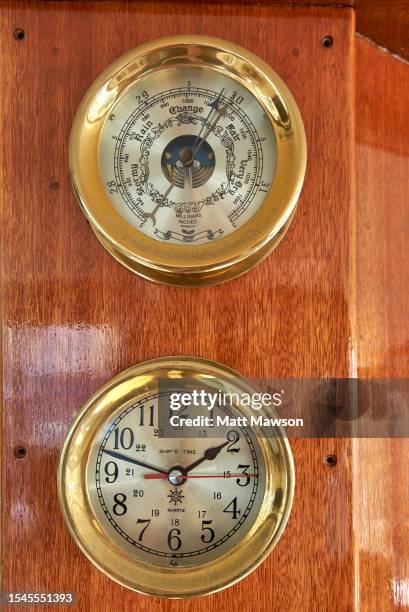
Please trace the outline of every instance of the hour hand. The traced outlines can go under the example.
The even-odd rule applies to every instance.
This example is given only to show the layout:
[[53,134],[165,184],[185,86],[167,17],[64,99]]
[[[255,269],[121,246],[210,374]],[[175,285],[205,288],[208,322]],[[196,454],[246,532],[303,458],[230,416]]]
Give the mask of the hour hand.
[[186,473],[192,470],[203,462],[207,460],[214,460],[220,452],[229,442],[228,440],[222,444],[218,446],[209,448],[204,452],[204,456],[193,463],[183,470]]

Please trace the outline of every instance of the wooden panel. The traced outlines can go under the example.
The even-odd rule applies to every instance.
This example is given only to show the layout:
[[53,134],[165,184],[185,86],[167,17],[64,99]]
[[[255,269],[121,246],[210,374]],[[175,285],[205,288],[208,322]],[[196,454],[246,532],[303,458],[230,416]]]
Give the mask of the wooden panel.
[[357,31],[370,38],[378,44],[389,49],[390,51],[403,57],[409,60],[409,0],[389,0],[386,2],[382,0],[355,0],[354,4],[356,12]]
[[[409,66],[358,37],[356,51],[357,73],[356,105],[357,237],[357,327],[359,334],[357,359],[359,376],[363,378],[380,377],[409,377],[409,298],[409,263],[407,253],[409,230],[408,202],[409,198],[409,140],[408,136],[409,94]],[[358,560],[357,571],[360,576],[361,611],[408,609],[409,605],[409,474],[409,440],[356,440],[354,450],[355,477],[354,492],[354,508]]]
[[[142,611],[279,610],[353,609],[354,579],[351,511],[351,443],[346,440],[294,441],[297,483],[294,510],[284,536],[270,558],[249,578],[220,594],[194,602],[161,601],[139,596],[116,585],[94,569],[75,547],[63,524],[56,495],[55,471],[60,447],[70,421],[80,405],[102,383],[132,363],[160,355],[191,354],[218,360],[251,377],[320,376],[348,376],[351,329],[349,305],[352,247],[348,224],[353,206],[353,93],[351,53],[354,14],[348,9],[286,9],[223,5],[176,7],[172,4],[54,3],[1,3],[0,71],[13,85],[0,96],[3,126],[1,180],[4,231],[3,308],[4,366],[3,522],[4,590],[76,591],[80,610],[136,609]],[[247,275],[224,286],[193,290],[156,286],[134,276],[114,261],[100,246],[77,205],[70,184],[67,163],[68,136],[75,110],[87,86],[111,60],[135,45],[155,37],[185,32],[226,37],[260,55],[287,81],[298,102],[305,122],[310,154],[306,182],[293,225],[275,253]],[[324,455],[335,452],[339,460],[333,469],[324,465]],[[330,32],[335,40],[331,49],[322,47],[320,38]],[[20,444],[28,449],[25,459],[15,459],[13,449]],[[16,41],[12,34],[17,26],[25,30],[25,37]]]
[[[335,2],[330,0],[274,0],[274,3],[270,0],[210,0],[208,4],[214,3],[217,4],[231,4],[240,5],[238,4],[247,5],[251,4],[264,5],[271,5],[288,7],[295,6],[307,7],[310,6],[340,7],[349,7],[354,6],[355,0],[340,0]],[[203,0],[189,0],[190,3],[195,3],[200,4]],[[130,0],[134,2],[139,0]],[[159,0],[150,0],[154,2]]]
[[[304,5],[323,6],[354,7],[356,14],[356,28],[358,32],[370,38],[378,44],[403,57],[409,60],[409,0],[368,0],[341,0],[336,2],[329,0],[274,0],[275,5]],[[271,0],[247,0],[247,4],[272,4]],[[221,0],[227,3],[235,2],[233,0]],[[200,2],[200,0],[193,0],[193,2]]]

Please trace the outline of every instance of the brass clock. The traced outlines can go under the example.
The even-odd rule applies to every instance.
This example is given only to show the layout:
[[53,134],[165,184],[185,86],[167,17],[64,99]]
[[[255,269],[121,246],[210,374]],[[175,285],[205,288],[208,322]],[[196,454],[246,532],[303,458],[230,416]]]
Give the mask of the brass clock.
[[[263,419],[276,416],[273,410],[251,410],[242,398],[252,396],[257,390],[250,382],[228,368],[204,359],[173,356],[144,362],[123,372],[96,392],[81,409],[68,432],[61,454],[58,475],[58,490],[65,521],[79,547],[98,568],[120,584],[146,594],[167,597],[189,597],[207,594],[231,585],[245,576],[264,560],[281,536],[290,513],[294,486],[294,470],[290,445],[279,427],[250,423],[251,414]],[[214,401],[204,400],[195,408],[180,404],[177,413],[172,402],[188,391],[216,396]],[[166,429],[171,414],[177,415],[176,428]],[[234,399],[229,403],[218,401],[222,393]],[[188,427],[194,418],[199,420],[196,428]]]
[[149,42],[131,51],[111,64],[89,88],[75,116],[70,143],[70,166],[73,186],[82,208],[99,240],[117,260],[136,273],[153,281],[182,286],[213,284],[238,276],[252,267],[276,246],[291,222],[304,179],[306,156],[305,134],[299,110],[286,85],[262,60],[242,48],[222,40],[197,36],[177,36]]

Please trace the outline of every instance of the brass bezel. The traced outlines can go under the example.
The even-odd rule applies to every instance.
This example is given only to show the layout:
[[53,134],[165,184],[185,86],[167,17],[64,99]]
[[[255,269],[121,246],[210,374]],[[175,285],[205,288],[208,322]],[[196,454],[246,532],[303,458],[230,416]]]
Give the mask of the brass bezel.
[[[122,263],[137,274],[154,281],[179,286],[197,286],[216,283],[228,280],[247,271],[274,248],[288,227],[296,206],[304,178],[306,163],[306,142],[302,119],[292,95],[280,77],[261,59],[241,47],[220,39],[200,36],[176,36],[160,39],[141,45],[113,62],[93,83],[83,98],[75,117],[70,138],[69,161],[73,187],[83,211],[103,245]],[[106,192],[99,171],[99,143],[105,120],[123,91],[137,78],[158,70],[178,66],[201,66],[223,72],[243,85],[255,96],[269,117],[276,137],[277,157],[275,176],[271,187],[263,203],[251,219],[233,233],[210,244],[194,246],[167,244],[146,236],[130,225],[114,208]]]
[[[67,435],[61,452],[58,470],[58,492],[64,519],[77,545],[96,567],[115,581],[133,590],[150,595],[172,598],[184,598],[209,594],[230,586],[250,573],[265,559],[282,535],[290,513],[294,490],[294,468],[291,450],[283,431],[274,427],[274,437],[256,436],[266,465],[266,487],[260,511],[253,527],[232,550],[220,557],[196,567],[182,568],[159,568],[142,561],[118,547],[104,532],[96,519],[90,504],[85,480],[87,463],[93,442],[101,426],[113,412],[130,401],[156,390],[158,378],[186,378],[207,384],[211,379],[213,385],[227,392],[253,393],[258,390],[247,380],[229,368],[205,359],[189,357],[165,357],[141,363],[122,372],[97,391],[84,405],[73,422]],[[240,414],[249,416],[249,407],[238,406],[234,409]],[[275,496],[276,488],[281,488],[282,494]],[[257,427],[253,428],[257,436]],[[276,415],[269,412],[270,417]]]

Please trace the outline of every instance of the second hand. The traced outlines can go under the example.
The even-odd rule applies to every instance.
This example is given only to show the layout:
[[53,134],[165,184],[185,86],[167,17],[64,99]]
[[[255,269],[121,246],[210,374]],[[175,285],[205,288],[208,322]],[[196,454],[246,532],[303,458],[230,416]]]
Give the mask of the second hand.
[[[232,478],[254,478],[259,476],[259,474],[246,474],[240,473],[242,474],[227,474],[229,475],[221,474],[199,475],[182,475],[183,480],[191,479],[196,478],[194,479],[211,478],[223,478],[227,479]],[[149,473],[145,473],[143,476],[144,479],[155,480],[166,480],[168,475]]]

